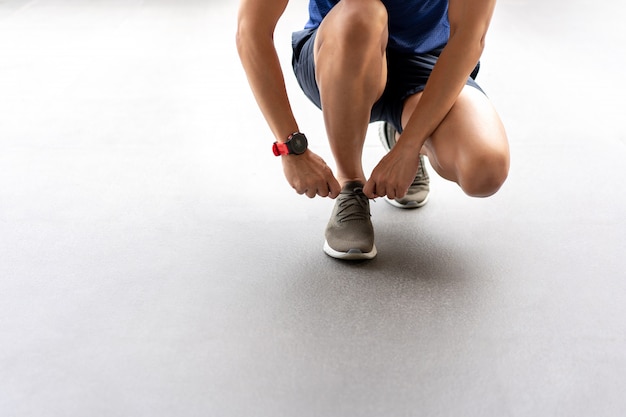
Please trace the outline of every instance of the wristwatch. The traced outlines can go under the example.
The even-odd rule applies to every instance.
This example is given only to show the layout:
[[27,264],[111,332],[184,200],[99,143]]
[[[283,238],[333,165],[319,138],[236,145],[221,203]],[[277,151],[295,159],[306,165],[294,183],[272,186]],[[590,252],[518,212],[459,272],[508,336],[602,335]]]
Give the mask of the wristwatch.
[[288,155],[299,155],[303,153],[307,150],[308,144],[307,138],[304,134],[299,132],[295,132],[289,136],[287,141],[283,143],[279,142],[274,142],[272,149],[275,156]]

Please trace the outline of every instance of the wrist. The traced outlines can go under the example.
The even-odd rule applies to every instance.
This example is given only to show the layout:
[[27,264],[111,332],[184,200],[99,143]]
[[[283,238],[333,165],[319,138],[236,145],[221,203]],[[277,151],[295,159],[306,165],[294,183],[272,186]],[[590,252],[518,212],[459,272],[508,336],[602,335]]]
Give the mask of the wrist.
[[405,137],[403,140],[402,135],[398,140],[394,148],[401,148],[404,153],[414,153],[419,154],[425,141],[421,141],[413,138]]
[[291,134],[287,138],[285,142],[277,141],[273,143],[272,149],[275,156],[296,155],[300,155],[304,153],[308,148],[308,141],[305,135],[300,132],[295,132]]

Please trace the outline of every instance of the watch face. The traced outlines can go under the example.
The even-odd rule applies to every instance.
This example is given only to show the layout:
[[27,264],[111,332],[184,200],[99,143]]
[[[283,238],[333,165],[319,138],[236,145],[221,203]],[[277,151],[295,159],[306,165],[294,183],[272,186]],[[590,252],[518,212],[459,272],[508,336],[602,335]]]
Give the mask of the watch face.
[[291,139],[289,142],[290,145],[294,154],[301,154],[305,152],[307,148],[308,143],[306,137],[302,134],[295,134]]

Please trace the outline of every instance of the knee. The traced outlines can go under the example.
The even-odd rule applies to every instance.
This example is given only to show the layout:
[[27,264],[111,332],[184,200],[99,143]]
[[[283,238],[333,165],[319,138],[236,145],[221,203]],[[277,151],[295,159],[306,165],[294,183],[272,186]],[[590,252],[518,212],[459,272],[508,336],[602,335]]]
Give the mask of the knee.
[[373,38],[375,39],[383,33],[387,33],[388,17],[387,11],[383,3],[379,0],[342,0],[340,3],[342,7],[341,11],[343,24],[339,27],[338,33],[339,37],[347,41],[351,47],[361,45]]
[[487,197],[496,193],[501,187],[507,178],[509,170],[509,155],[508,150],[494,151],[483,154],[468,161],[459,169],[459,184],[466,194],[473,197]]

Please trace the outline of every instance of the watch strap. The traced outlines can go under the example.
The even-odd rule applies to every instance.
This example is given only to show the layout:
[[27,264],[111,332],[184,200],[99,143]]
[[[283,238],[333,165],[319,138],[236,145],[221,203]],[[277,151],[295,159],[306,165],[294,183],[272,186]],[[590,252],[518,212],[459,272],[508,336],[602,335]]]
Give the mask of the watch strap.
[[295,132],[291,134],[288,137],[286,142],[279,142],[277,141],[273,143],[272,149],[275,156],[287,155],[292,154],[294,153],[289,143],[294,136],[298,134],[303,135],[299,132]]
[[287,143],[283,143],[278,141],[273,143],[272,149],[275,156],[287,155],[290,153],[289,150]]

